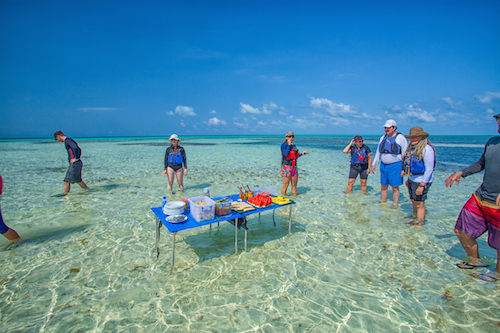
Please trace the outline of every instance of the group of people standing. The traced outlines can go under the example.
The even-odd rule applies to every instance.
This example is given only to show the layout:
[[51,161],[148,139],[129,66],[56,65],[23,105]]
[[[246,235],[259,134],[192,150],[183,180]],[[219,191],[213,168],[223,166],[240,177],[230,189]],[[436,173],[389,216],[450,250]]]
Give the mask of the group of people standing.
[[[356,179],[359,174],[363,194],[367,192],[367,178],[370,173],[375,174],[376,166],[380,161],[381,202],[387,201],[389,185],[392,187],[393,206],[398,207],[400,195],[399,187],[403,184],[403,177],[407,176],[406,184],[413,207],[413,225],[420,226],[424,224],[426,212],[425,203],[429,189],[434,179],[434,170],[436,162],[436,151],[428,139],[429,135],[420,127],[414,127],[410,129],[409,135],[405,136],[398,132],[396,122],[390,118],[384,125],[385,134],[380,138],[374,158],[371,151],[361,136],[355,136],[342,152],[351,155],[348,182],[346,192],[351,192]],[[476,239],[488,230],[488,244],[497,251],[497,260],[496,271],[483,274],[476,274],[476,277],[489,281],[497,281],[500,277],[500,136],[489,138],[479,160],[472,165],[449,176],[445,181],[446,187],[451,187],[453,183],[459,184],[460,179],[484,170],[484,175],[482,184],[465,204],[458,217],[455,227],[455,232],[468,256],[467,260],[457,264],[460,269],[473,269],[487,266],[480,259]],[[285,133],[285,140],[281,145],[281,174],[283,183],[281,194],[286,196],[288,187],[291,183],[292,194],[297,195],[297,186],[298,180],[297,161],[300,156],[308,155],[307,151],[300,153],[294,143],[295,137],[291,130]],[[183,176],[188,174],[186,152],[179,144],[180,140],[176,134],[172,134],[169,139],[171,145],[166,149],[163,174],[168,176],[168,190],[172,191],[173,182],[175,177],[182,192],[183,188]],[[72,183],[76,183],[83,189],[89,189],[82,179],[81,149],[73,139],[69,138],[60,130],[54,133],[54,140],[64,143],[68,154],[69,166],[64,179],[63,194],[69,194]],[[0,233],[13,242],[20,240],[19,234],[4,223],[0,207]],[[494,115],[500,134],[500,114]],[[0,175],[0,199],[4,183]]]
[[[358,175],[360,176],[361,190],[365,194],[367,190],[367,178],[370,173],[375,174],[377,165],[380,161],[381,202],[386,202],[388,198],[388,189],[391,185],[392,191],[393,206],[398,207],[400,195],[399,187],[404,184],[404,176],[408,177],[406,184],[413,207],[413,216],[416,220],[410,223],[414,225],[423,225],[425,218],[425,202],[428,191],[432,183],[436,157],[434,148],[428,139],[429,134],[420,127],[411,127],[409,135],[405,136],[397,131],[397,123],[390,118],[384,125],[385,134],[380,138],[374,158],[370,149],[364,142],[362,136],[355,136],[343,150],[344,153],[352,155],[346,193],[352,192],[353,186]],[[409,145],[406,139],[410,139]]]

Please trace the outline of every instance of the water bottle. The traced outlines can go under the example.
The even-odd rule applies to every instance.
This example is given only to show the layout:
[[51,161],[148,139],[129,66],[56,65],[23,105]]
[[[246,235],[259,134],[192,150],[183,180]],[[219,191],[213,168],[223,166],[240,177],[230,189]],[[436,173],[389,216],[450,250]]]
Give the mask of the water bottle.
[[210,193],[209,188],[205,188],[203,191],[204,195],[208,197],[210,197]]
[[164,208],[167,202],[166,196],[163,196],[162,201],[162,208]]

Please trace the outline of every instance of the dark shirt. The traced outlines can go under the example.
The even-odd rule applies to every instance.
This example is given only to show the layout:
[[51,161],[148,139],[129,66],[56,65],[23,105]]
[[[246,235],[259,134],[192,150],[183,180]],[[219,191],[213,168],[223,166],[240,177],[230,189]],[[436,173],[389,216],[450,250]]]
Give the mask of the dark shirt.
[[[181,154],[183,162],[184,168],[187,169],[187,161],[185,152],[184,148],[179,145],[177,147],[177,152],[174,148],[172,144],[171,146],[167,148],[165,155],[164,166],[165,164],[165,170],[167,169],[169,165],[173,165],[171,163],[169,164],[168,160],[168,156],[175,153],[176,152],[180,154]],[[174,165],[178,165],[180,164],[176,164]]]
[[462,170],[464,178],[472,174],[474,174],[484,170],[483,182],[476,191],[476,193],[480,199],[493,203],[496,203],[496,199],[500,191],[500,136],[489,138],[486,144],[483,153],[477,162]]
[[78,145],[74,140],[70,138],[66,138],[64,142],[65,144],[65,148],[67,149],[68,155],[68,160],[71,161],[71,159],[80,159],[81,154],[81,150]]

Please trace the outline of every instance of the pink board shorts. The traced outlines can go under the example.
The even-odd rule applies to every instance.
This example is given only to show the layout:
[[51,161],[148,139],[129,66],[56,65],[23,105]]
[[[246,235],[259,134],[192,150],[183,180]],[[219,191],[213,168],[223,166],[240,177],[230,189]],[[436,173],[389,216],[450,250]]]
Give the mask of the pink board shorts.
[[484,232],[488,231],[488,243],[490,247],[500,251],[500,207],[486,201],[481,201],[476,194],[473,194],[463,207],[457,219],[455,228],[474,238],[474,239],[480,237]]
[[295,167],[283,165],[281,167],[281,172],[280,172],[283,177],[294,177],[297,173],[297,168]]

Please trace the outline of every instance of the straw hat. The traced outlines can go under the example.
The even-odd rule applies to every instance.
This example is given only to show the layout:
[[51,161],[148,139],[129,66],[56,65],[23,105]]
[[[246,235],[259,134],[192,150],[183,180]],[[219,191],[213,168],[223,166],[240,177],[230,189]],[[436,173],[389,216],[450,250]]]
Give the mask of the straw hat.
[[174,140],[180,141],[180,140],[177,134],[172,134],[169,139],[169,141]]
[[422,138],[427,138],[429,135],[429,133],[422,131],[424,130],[420,127],[414,127],[410,129],[410,134],[404,137],[409,138],[415,137],[422,136]]
[[287,131],[285,134],[285,136],[294,136],[294,132],[292,131]]

